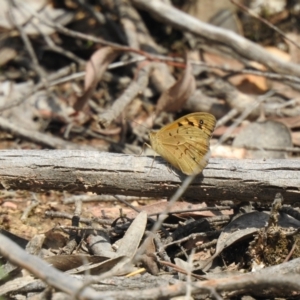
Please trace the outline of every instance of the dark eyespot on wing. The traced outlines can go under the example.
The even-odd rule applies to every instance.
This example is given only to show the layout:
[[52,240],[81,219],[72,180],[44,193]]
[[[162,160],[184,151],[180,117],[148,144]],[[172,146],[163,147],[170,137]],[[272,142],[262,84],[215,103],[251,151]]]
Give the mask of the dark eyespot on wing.
[[183,126],[183,124],[179,122],[178,121],[178,125],[179,127]]
[[198,126],[201,130],[202,128],[202,127],[204,123],[205,122],[201,119],[200,118]]

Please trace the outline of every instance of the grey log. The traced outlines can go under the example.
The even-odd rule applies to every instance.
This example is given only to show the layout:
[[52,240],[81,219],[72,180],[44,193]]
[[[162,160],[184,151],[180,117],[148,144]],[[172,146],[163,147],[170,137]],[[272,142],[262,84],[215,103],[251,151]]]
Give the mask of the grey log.
[[[71,150],[0,150],[0,189],[6,189],[40,191],[56,190],[73,192],[78,191],[90,191],[100,194],[112,194],[162,198],[172,196],[186,176],[169,168],[166,162],[161,157],[156,157],[152,167],[153,157],[127,155],[93,151]],[[193,182],[184,195],[184,199],[199,202],[205,201],[234,200],[272,202],[276,193],[281,192],[284,198],[284,203],[294,203],[299,201],[300,175],[300,160],[292,159],[283,160],[277,159],[253,160],[210,159],[208,166]]]

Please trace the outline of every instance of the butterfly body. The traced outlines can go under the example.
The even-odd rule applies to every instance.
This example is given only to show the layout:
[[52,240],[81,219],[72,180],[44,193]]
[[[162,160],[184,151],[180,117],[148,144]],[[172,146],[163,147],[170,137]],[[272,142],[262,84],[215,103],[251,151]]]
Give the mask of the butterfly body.
[[209,147],[210,139],[216,123],[215,117],[208,113],[199,112],[195,113],[189,114],[163,127],[158,131],[151,131],[149,135],[151,146],[155,152],[156,152],[160,155],[173,166],[187,175],[198,174],[205,168],[208,162]]

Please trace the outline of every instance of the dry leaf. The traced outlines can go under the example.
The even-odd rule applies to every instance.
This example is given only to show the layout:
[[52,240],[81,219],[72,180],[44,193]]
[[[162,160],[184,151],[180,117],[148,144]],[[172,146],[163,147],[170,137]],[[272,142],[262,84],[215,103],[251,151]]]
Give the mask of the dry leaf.
[[43,259],[57,269],[63,271],[65,271],[81,267],[85,265],[87,262],[88,266],[90,264],[98,264],[104,261],[110,260],[108,259],[110,258],[99,256],[95,256],[79,254],[74,254],[70,255],[60,255],[50,256]]
[[142,238],[144,234],[147,222],[147,213],[143,211],[138,214],[138,215],[134,220],[126,232],[117,251],[117,254],[121,256],[126,256],[130,258],[134,256]]
[[163,92],[158,101],[156,109],[156,115],[163,111],[172,112],[176,112],[182,109],[182,108],[190,96],[194,93],[196,88],[196,84],[195,79],[192,73],[192,67],[188,59],[186,63],[186,68],[184,73],[182,77],[173,84],[170,88]]
[[156,248],[154,242],[154,234],[150,234],[147,238],[143,246],[145,247],[145,252],[140,256],[140,260],[143,265],[148,272],[153,275],[158,275],[159,271],[159,268],[157,263],[156,254],[155,256]]
[[300,132],[292,132],[292,138],[293,144],[294,146],[298,146],[299,148],[300,144]]
[[95,52],[87,63],[86,66],[86,70],[84,88],[84,92],[82,96],[78,98],[76,102],[73,107],[77,111],[82,110],[85,105],[94,91],[99,81],[102,77],[108,66],[117,56],[121,51],[114,49],[110,47],[103,47]]
[[211,266],[213,261],[224,249],[238,241],[246,238],[252,235],[265,225],[268,219],[268,215],[266,213],[256,212],[252,212],[240,216],[234,220],[226,226],[218,239],[215,254],[205,261],[201,262],[201,267],[199,268],[206,272]]
[[141,212],[134,220],[129,227],[126,232],[116,253],[116,257],[111,258],[103,261],[103,256],[97,256],[100,260],[100,262],[90,265],[86,265],[74,268],[67,272],[73,274],[78,274],[88,272],[99,275],[104,273],[109,272],[116,275],[125,273],[129,270],[132,269],[132,265],[131,261],[136,252],[146,228],[147,220],[147,215],[145,212]]
[[[228,78],[229,82],[233,85],[237,87],[242,93],[260,94],[268,90],[267,81],[265,77],[251,74],[239,74],[237,71],[237,74]],[[229,69],[238,70],[243,70],[245,66],[238,61],[234,59],[210,53],[204,53],[204,60],[209,64],[217,65],[218,66],[222,66]],[[249,63],[252,67],[261,71],[265,71],[265,66],[253,61]],[[218,74],[220,76],[224,76],[228,73],[222,70],[214,69],[214,73]]]
[[[91,265],[88,264],[79,266],[79,267],[72,269],[67,272],[70,274],[83,274],[87,272],[88,272],[92,275],[99,275],[103,273],[109,272],[112,268],[116,267],[120,262],[122,262],[127,259],[127,258],[123,256],[120,256],[113,258],[102,261],[98,263],[95,263]],[[101,261],[101,256],[100,259]]]
[[[267,224],[270,217],[270,215],[264,212],[253,211],[255,212],[246,213],[240,216],[235,219],[225,227],[218,239],[215,254],[205,261],[201,262],[200,265],[201,265],[199,269],[206,271],[210,268],[214,259],[226,248],[232,245],[237,242],[245,239],[250,237],[257,232]],[[284,213],[281,213],[278,217],[278,225],[285,228],[291,228],[289,227],[298,228],[300,223],[300,222]]]

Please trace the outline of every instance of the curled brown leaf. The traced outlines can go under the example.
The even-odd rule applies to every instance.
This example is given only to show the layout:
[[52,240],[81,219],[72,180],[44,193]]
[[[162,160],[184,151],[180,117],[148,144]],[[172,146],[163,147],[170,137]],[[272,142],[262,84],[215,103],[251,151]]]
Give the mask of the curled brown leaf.
[[102,77],[108,66],[117,56],[120,52],[120,50],[117,50],[111,47],[103,47],[95,52],[87,63],[86,66],[85,80],[84,87],[84,91],[83,95],[79,97],[73,107],[77,112],[83,109],[90,97],[94,91],[98,83]]
[[186,63],[186,68],[181,78],[176,81],[172,86],[162,93],[157,103],[156,114],[158,114],[163,111],[172,112],[176,112],[182,109],[182,108],[190,96],[194,93],[196,88],[196,84],[195,79],[192,73],[192,67],[188,59]]

